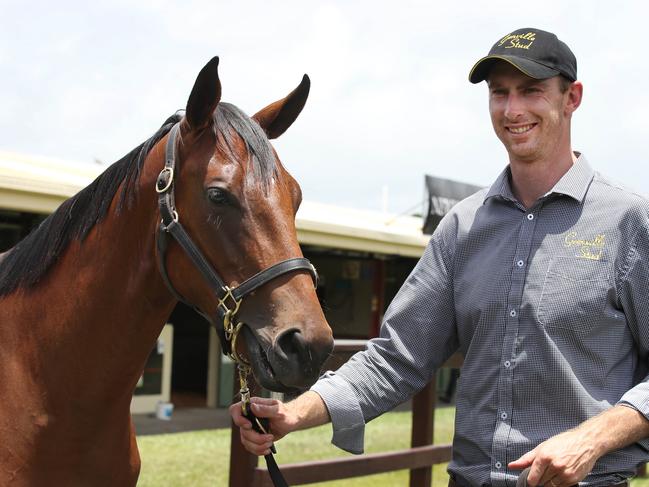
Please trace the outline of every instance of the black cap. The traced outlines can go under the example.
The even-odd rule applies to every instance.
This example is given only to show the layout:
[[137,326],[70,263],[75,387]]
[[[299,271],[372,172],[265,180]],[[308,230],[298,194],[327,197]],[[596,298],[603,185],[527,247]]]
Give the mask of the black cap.
[[528,76],[537,79],[547,79],[561,74],[571,81],[577,81],[577,63],[574,55],[567,45],[558,39],[555,34],[534,28],[522,28],[508,34],[494,44],[487,56],[479,60],[473,67],[469,75],[469,80],[473,83],[478,83],[488,78],[489,71],[497,61],[506,61]]

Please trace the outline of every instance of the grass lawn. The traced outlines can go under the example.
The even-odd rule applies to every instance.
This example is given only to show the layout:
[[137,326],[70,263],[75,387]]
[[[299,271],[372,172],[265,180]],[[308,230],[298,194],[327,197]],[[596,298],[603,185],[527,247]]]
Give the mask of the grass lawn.
[[[142,460],[142,468],[138,487],[204,487],[227,486],[228,482],[230,429],[219,429],[206,431],[138,437],[138,443]],[[302,461],[331,458],[348,455],[330,444],[331,426],[325,426],[295,433],[277,443],[278,453],[276,457],[279,465]],[[370,423],[366,430],[366,452],[370,453],[408,448],[410,440],[411,412],[395,412],[386,414]],[[408,486],[408,471],[398,471],[390,473],[309,485],[327,487],[358,487],[362,486],[381,487]],[[435,443],[450,443],[453,430],[454,408],[441,408],[436,410],[435,425]],[[435,466],[433,472],[433,487],[447,487],[446,464]],[[632,487],[649,487],[649,479],[640,479],[632,481]]]

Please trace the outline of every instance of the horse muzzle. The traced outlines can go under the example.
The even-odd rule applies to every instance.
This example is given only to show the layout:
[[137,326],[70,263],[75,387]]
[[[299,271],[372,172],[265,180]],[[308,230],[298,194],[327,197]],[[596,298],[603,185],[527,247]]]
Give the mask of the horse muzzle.
[[242,331],[245,338],[246,350],[250,364],[256,379],[266,389],[279,392],[292,393],[302,392],[307,389],[318,379],[322,365],[330,355],[333,348],[333,340],[331,336],[320,340],[308,340],[299,328],[289,328],[278,334],[272,344],[265,344],[265,340],[261,338],[252,330],[248,326],[244,326]]

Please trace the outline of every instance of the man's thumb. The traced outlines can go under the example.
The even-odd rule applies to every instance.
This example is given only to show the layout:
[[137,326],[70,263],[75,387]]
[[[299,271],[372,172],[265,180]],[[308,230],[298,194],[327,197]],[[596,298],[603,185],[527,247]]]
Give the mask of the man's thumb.
[[264,418],[270,418],[274,417],[277,413],[279,408],[279,402],[274,399],[272,403],[267,400],[263,402],[251,401],[251,405],[252,411],[257,417]]

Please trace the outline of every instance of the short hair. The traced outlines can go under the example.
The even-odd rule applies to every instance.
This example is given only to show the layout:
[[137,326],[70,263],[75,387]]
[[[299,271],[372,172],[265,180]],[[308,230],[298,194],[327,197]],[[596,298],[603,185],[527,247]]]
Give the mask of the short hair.
[[574,82],[563,75],[559,74],[559,87],[560,91],[562,94],[567,92],[572,84]]

